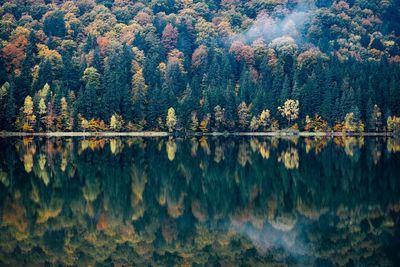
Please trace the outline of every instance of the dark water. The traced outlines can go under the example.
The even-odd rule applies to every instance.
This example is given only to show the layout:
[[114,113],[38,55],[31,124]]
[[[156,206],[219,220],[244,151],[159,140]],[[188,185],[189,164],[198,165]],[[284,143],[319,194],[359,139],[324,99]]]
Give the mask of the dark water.
[[183,139],[158,138],[91,139],[73,138],[45,139],[0,138],[0,265],[21,266],[87,265],[104,266],[256,266],[298,265],[305,266],[395,266],[400,263],[400,145],[398,139],[372,138],[301,139],[204,137]]

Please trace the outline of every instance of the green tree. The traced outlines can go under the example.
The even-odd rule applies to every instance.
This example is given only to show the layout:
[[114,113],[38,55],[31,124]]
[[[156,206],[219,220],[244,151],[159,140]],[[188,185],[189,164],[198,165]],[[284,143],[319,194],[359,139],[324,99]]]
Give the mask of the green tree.
[[251,105],[247,106],[245,102],[242,102],[238,107],[238,123],[240,130],[241,130],[245,131],[247,128],[249,124],[250,114]]
[[192,112],[191,115],[191,121],[189,127],[190,130],[194,132],[196,132],[199,125],[198,119],[197,118],[197,114],[196,112]]
[[143,69],[139,69],[133,76],[132,81],[132,94],[133,110],[137,121],[141,121],[145,119],[147,100],[146,101],[147,91],[147,85],[145,84],[145,80],[143,76]]
[[100,75],[96,68],[90,67],[85,69],[82,79],[85,83],[85,89],[83,95],[78,96],[84,98],[78,100],[82,102],[82,110],[80,110],[84,117],[91,118],[97,118],[99,114],[98,107],[99,109],[98,100],[101,94],[100,89],[101,91],[100,82]]
[[65,131],[71,131],[73,126],[73,119],[72,112],[68,106],[68,105],[67,101],[65,97],[62,97],[60,101],[61,107],[61,115],[60,113],[61,126],[64,132]]
[[218,104],[216,107],[215,105],[214,111],[215,127],[217,131],[220,130],[223,124],[225,115],[225,109],[220,107]]
[[46,34],[46,35],[50,36],[63,37],[65,33],[65,29],[64,14],[63,12],[59,10],[54,10],[56,11],[51,11],[47,13],[44,17],[43,29]]
[[253,132],[258,130],[259,126],[260,125],[258,120],[256,116],[253,116],[251,121],[250,124],[250,130],[253,131]]
[[381,127],[382,123],[381,118],[382,120],[382,114],[378,106],[378,105],[375,104],[373,107],[372,112],[369,116],[368,121],[368,125],[370,130],[377,131],[379,131]]

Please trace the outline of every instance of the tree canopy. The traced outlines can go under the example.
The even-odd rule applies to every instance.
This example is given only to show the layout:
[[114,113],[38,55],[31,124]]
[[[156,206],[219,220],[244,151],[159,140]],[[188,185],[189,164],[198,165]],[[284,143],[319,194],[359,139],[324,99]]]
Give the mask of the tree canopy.
[[[98,131],[117,129],[109,124],[112,116],[120,116],[125,123],[119,131],[164,130],[169,109],[174,108],[176,119],[175,131],[264,131],[295,126],[300,130],[306,130],[306,119],[320,117],[326,124],[325,130],[342,130],[351,113],[365,131],[387,131],[387,118],[400,115],[400,3],[396,1],[319,1],[315,0],[307,1],[218,1],[210,0],[188,1],[126,1],[122,0],[90,1],[28,1],[22,5],[18,0],[1,1],[0,12],[0,66],[1,104],[0,129],[11,131],[23,130],[42,131],[82,131],[82,119],[92,123],[90,129]],[[297,117],[283,115],[277,107],[284,107],[287,100],[298,101]],[[24,111],[24,101],[29,95],[32,99],[32,113],[37,119],[24,126],[27,115]],[[46,96],[37,96],[46,84],[50,87]],[[263,112],[269,110],[267,127]],[[68,123],[56,123],[65,120],[68,112]]]

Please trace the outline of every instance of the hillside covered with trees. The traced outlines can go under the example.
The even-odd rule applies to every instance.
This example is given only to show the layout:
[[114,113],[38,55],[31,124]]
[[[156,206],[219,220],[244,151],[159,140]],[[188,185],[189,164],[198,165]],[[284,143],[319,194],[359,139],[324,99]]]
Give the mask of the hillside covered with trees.
[[374,131],[400,131],[400,3],[395,0],[348,0],[344,1],[298,0],[181,0],[130,1],[126,0],[77,0],[71,1],[51,0],[2,0],[0,10],[0,129],[8,131],[42,132],[49,131],[149,131],[273,131],[290,127],[298,130],[351,132]]

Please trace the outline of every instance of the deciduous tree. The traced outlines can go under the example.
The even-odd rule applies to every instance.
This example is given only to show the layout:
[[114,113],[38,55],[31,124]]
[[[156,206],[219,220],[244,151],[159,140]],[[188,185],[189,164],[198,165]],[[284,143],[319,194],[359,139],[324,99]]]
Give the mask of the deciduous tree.
[[174,130],[177,123],[177,119],[176,117],[174,108],[170,107],[168,110],[168,114],[166,118],[166,122],[165,124],[169,131],[170,132],[172,132]]
[[29,96],[28,95],[25,99],[24,103],[23,112],[23,126],[22,130],[26,132],[33,132],[36,121],[36,117],[34,114],[33,102],[31,97]]
[[299,112],[299,101],[297,100],[295,101],[291,99],[288,99],[282,107],[278,107],[279,112],[280,112],[282,117],[286,118],[288,121],[288,125],[291,126],[291,123],[298,118]]

